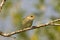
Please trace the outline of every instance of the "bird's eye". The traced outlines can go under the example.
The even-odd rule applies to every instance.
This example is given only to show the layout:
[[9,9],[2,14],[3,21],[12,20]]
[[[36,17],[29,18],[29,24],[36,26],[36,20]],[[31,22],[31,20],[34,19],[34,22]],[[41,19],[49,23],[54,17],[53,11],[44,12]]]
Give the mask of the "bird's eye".
[[33,17],[32,15],[31,17]]

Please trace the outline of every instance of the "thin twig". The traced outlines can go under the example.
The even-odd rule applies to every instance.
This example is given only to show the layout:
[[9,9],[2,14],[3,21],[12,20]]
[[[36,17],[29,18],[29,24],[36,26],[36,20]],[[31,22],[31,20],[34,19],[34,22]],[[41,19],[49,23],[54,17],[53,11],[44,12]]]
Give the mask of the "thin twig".
[[0,13],[2,9],[2,8],[6,1],[7,0],[2,0],[2,1],[0,5]]
[[[6,33],[0,32],[0,35],[5,37],[9,37],[15,34],[17,34],[23,32],[34,29],[47,26],[50,25],[55,25],[54,22],[60,21],[60,19],[56,19],[56,20],[49,22],[48,23],[35,26],[34,26],[27,28],[23,28],[25,29],[15,31],[10,33]],[[60,24],[59,25],[60,27]]]
[[56,26],[60,26],[60,24],[54,23],[50,25]]

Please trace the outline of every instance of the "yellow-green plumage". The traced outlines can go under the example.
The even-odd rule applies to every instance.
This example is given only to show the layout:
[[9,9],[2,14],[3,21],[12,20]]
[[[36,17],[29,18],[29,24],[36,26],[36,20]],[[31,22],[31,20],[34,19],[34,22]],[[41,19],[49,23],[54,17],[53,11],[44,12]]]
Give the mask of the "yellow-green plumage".
[[24,28],[31,27],[34,19],[36,17],[34,15],[31,15],[27,16],[27,17],[23,19],[22,24],[22,28]]

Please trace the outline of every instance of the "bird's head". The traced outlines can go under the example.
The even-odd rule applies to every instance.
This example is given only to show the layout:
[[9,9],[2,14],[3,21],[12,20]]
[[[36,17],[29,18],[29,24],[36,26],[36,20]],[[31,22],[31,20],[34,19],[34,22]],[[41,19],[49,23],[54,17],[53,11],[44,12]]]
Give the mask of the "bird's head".
[[30,15],[26,17],[28,18],[26,19],[33,20],[35,19],[35,15]]

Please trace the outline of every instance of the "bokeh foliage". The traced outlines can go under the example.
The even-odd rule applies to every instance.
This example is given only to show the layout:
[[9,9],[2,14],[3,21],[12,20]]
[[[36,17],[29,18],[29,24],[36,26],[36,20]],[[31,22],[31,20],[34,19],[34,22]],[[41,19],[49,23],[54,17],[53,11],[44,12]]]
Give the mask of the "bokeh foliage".
[[[28,32],[19,33],[18,36],[16,36],[18,38],[17,40],[60,40],[60,26],[51,26],[51,25],[48,26],[47,27],[39,28],[38,29],[31,30],[35,32],[29,32],[33,34],[30,34]],[[16,1],[17,4],[17,6],[20,6],[20,4],[18,3],[18,0],[14,0],[14,1],[11,0],[7,0],[4,6],[3,6],[2,12],[1,12],[2,14],[0,14],[0,18],[3,18],[5,20],[9,15],[12,19],[11,19],[12,21],[11,21],[14,26],[14,28],[16,28],[16,30],[17,30],[21,28],[21,22],[23,20],[23,18],[26,14],[25,14],[26,12],[25,12],[26,10],[24,10],[21,7],[19,8],[16,7],[16,5],[13,2]],[[53,18],[55,17],[51,16],[49,18],[48,17],[44,18],[45,15],[47,16],[49,13],[47,13],[47,15],[45,14],[46,6],[47,6],[47,4],[45,4],[45,2],[46,0],[37,0],[37,1],[39,1],[39,3],[35,5],[34,5],[36,9],[37,10],[41,12],[36,13],[34,12],[37,17],[36,18],[35,20],[40,22],[43,23],[43,21],[42,20],[44,20],[45,22],[46,18],[50,19],[48,21],[50,21],[53,20]],[[54,11],[56,11],[58,15],[60,15],[60,0],[51,0],[49,5],[51,5],[53,7]],[[60,22],[54,22],[60,24]],[[13,11],[13,9],[17,11]],[[33,12],[30,12],[33,13]],[[29,14],[29,13],[26,13]],[[27,0],[26,0],[27,1]],[[36,1],[36,0],[35,0]],[[13,4],[14,4],[14,5]],[[22,5],[22,4],[21,4]],[[15,8],[14,7],[15,7]],[[20,10],[19,9],[20,9]],[[12,10],[12,11],[11,10]],[[36,14],[37,14],[37,15]],[[60,17],[59,17],[60,18]],[[56,18],[57,19],[57,18]],[[29,36],[30,35],[30,36]]]

